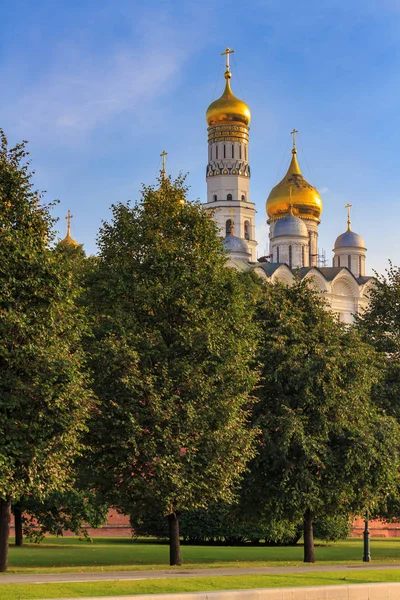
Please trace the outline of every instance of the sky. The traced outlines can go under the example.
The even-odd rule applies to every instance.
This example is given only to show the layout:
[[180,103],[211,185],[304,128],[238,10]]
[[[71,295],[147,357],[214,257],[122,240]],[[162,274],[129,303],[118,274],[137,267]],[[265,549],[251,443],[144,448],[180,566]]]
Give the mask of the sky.
[[266,253],[268,230],[264,203],[272,187],[284,176],[291,157],[291,129],[298,129],[298,158],[305,178],[320,191],[324,205],[319,232],[320,251],[325,250],[329,267],[335,238],[346,230],[346,203],[352,203],[352,229],[364,237],[367,251],[367,273],[384,271],[390,260],[400,266],[399,224],[400,220],[400,0],[249,0],[241,2],[229,0],[34,0],[0,0],[0,124],[11,144],[28,139],[36,188],[46,191],[45,201],[60,200],[54,209],[60,238],[66,234],[65,214],[72,210],[72,235],[91,254],[96,252],[96,237],[102,221],[110,219],[110,204],[139,199],[141,184],[154,184],[161,165],[160,152],[166,149],[168,174],[188,173],[189,197],[206,200],[207,128],[204,115],[209,104],[223,92],[224,60],[220,53],[228,46],[235,49],[232,62],[232,90],[251,107],[252,116],[250,135],[251,199],[258,209],[256,231],[260,256]]

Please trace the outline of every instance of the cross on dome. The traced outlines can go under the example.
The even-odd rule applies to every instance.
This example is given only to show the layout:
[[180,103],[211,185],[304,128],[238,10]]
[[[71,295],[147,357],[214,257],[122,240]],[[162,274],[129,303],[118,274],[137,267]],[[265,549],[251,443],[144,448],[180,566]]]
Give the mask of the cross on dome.
[[346,208],[348,212],[348,216],[347,223],[348,231],[351,231],[351,215],[350,210],[352,206],[352,204],[348,203],[347,204],[345,207]]
[[294,129],[290,132],[293,137],[293,148],[292,152],[295,153],[296,151],[296,135],[298,132],[298,130]]
[[162,179],[164,179],[166,172],[166,157],[168,153],[167,153],[164,149],[160,155],[160,156],[162,159],[162,168],[161,173]]
[[69,209],[66,217],[65,218],[67,221],[67,236],[71,235],[70,234],[71,224],[71,219],[73,218],[73,214],[72,216]]
[[231,49],[228,46],[225,51],[221,53],[222,57],[224,54],[226,57],[226,71],[228,72],[230,71],[229,56],[231,54],[235,52],[235,50]]

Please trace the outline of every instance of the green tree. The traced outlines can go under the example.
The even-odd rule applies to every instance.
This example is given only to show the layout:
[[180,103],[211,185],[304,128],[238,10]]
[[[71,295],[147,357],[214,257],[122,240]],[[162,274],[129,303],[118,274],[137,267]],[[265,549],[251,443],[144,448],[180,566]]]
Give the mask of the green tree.
[[233,270],[225,267],[226,258],[213,221],[197,203],[187,202],[183,178],[162,180],[159,189],[144,187],[141,201],[132,207],[119,204],[112,207],[112,221],[104,224],[99,235],[100,256],[97,269],[89,283],[89,305],[93,318],[93,338],[89,340],[95,392],[102,404],[91,425],[89,465],[96,465],[94,485],[105,493],[111,504],[139,518],[151,511],[168,517],[170,541],[170,564],[180,564],[179,515],[182,510],[206,507],[210,502],[233,498],[233,486],[241,475],[252,452],[254,434],[249,427],[250,396],[256,377],[250,367],[256,347],[251,305],[247,299],[245,278]]
[[73,285],[70,260],[47,247],[52,238],[52,219],[47,206],[38,206],[38,195],[34,192],[25,143],[9,149],[4,133],[0,133],[0,399],[0,572],[7,569],[8,546],[11,503],[16,504],[23,497],[33,496],[40,499],[67,486],[70,469],[81,446],[81,438],[92,402],[84,370],[84,357],[81,347],[81,337],[85,324],[83,310],[77,307],[78,288]]
[[361,511],[382,501],[396,484],[398,476],[398,454],[399,428],[395,420],[384,415],[370,400],[370,388],[378,379],[377,357],[372,348],[361,340],[354,329],[343,327],[325,307],[323,300],[303,282],[298,281],[291,287],[281,285],[267,286],[259,308],[258,319],[261,329],[260,357],[262,365],[262,379],[257,391],[259,401],[254,408],[255,423],[261,430],[258,455],[252,463],[250,476],[245,486],[249,502],[257,505],[259,511],[270,512],[295,522],[302,519],[304,526],[304,562],[314,562],[313,522],[324,517]]
[[[65,491],[57,491],[50,494],[42,501],[38,501],[34,497],[22,498],[17,504],[12,507],[16,523],[16,546],[22,544],[22,533],[31,540],[39,543],[47,534],[62,536],[66,530],[90,540],[86,527],[99,527],[106,521],[108,506],[99,502],[94,492],[80,490],[75,486]],[[17,537],[20,538],[21,543],[17,544]],[[20,521],[20,527],[17,528],[17,521]]]
[[382,358],[381,364],[382,376],[374,387],[373,394],[375,401],[390,414],[400,420],[400,269],[390,263],[389,267],[383,275],[376,274],[374,285],[369,292],[369,307],[357,317],[357,326],[364,339],[373,346]]
[[[385,273],[381,275],[376,274],[374,283],[369,292],[369,303],[367,309],[357,317],[357,327],[366,342],[370,343],[375,349],[381,358],[380,369],[380,378],[373,387],[372,393],[373,401],[388,414],[400,421],[400,269],[391,263]],[[372,511],[373,515],[389,521],[398,521],[400,517],[400,503],[399,498],[400,490],[398,489],[379,510]]]

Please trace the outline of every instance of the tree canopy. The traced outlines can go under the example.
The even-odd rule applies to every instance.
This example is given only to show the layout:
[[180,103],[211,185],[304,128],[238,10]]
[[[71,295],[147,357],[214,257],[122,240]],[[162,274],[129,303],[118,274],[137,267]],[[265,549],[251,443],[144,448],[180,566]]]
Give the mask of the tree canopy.
[[48,247],[53,237],[52,228],[53,223],[48,206],[39,205],[39,198],[33,187],[25,143],[9,149],[5,135],[0,132],[0,395],[1,400],[0,421],[0,570],[6,570],[10,506],[22,497],[31,495],[38,499],[45,498],[48,494],[65,488],[74,459],[81,447],[81,439],[92,402],[85,373],[81,336],[85,326],[84,314],[76,302],[79,291],[72,283],[70,261]]
[[267,286],[259,308],[258,319],[261,329],[260,357],[262,365],[261,381],[257,391],[258,401],[254,410],[254,422],[261,430],[258,455],[252,462],[251,475],[246,484],[250,500],[262,511],[272,511],[283,518],[304,521],[305,561],[314,562],[312,523],[315,518],[343,513],[360,512],[375,505],[388,495],[398,476],[398,453],[399,429],[395,420],[385,415],[370,401],[371,386],[378,381],[379,373],[376,354],[371,346],[361,340],[354,328],[343,327],[325,307],[323,299],[303,282],[298,281],[291,287],[281,285]]
[[112,221],[103,224],[99,237],[100,255],[98,265],[90,280],[88,304],[93,315],[93,338],[88,340],[94,374],[94,389],[101,402],[100,408],[91,425],[90,441],[91,445],[90,464],[96,465],[96,484],[113,504],[128,513],[143,514],[150,509],[168,517],[171,528],[171,564],[180,562],[177,533],[177,518],[181,510],[205,507],[212,501],[232,498],[234,484],[241,475],[252,452],[254,434],[249,426],[250,393],[256,378],[251,366],[256,347],[256,342],[251,307],[247,301],[246,280],[235,271],[225,267],[226,258],[213,221],[198,204],[187,201],[183,177],[173,181],[167,178],[160,181],[160,188],[144,187],[141,201],[134,205],[117,204],[112,207]]

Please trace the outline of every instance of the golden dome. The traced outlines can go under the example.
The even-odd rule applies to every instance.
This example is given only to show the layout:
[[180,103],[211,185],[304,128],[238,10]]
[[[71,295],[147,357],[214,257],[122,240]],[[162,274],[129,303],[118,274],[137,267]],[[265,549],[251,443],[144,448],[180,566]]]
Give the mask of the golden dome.
[[65,247],[71,247],[76,248],[81,245],[73,239],[70,234],[71,224],[72,214],[71,216],[70,210],[68,210],[68,214],[66,218],[67,222],[67,234],[64,239],[62,239],[59,243],[59,245],[61,245]]
[[209,126],[211,126],[234,123],[243,124],[248,127],[251,119],[251,115],[249,107],[241,100],[235,97],[231,89],[230,84],[231,72],[227,69],[224,75],[226,82],[225,89],[221,97],[210,104],[206,113],[206,119]]
[[289,214],[291,204],[293,207],[293,214],[298,217],[315,221],[320,222],[320,216],[322,212],[322,200],[317,190],[304,179],[298,164],[296,155],[297,153],[295,147],[292,151],[292,159],[288,170],[284,178],[271,191],[268,197],[266,205],[266,209],[269,219],[282,217]]
[[60,241],[59,244],[66,247],[72,247],[77,248],[80,244],[72,238],[70,234],[68,233],[65,238]]

